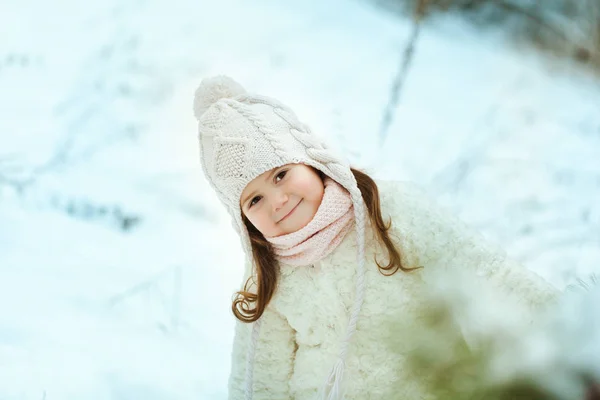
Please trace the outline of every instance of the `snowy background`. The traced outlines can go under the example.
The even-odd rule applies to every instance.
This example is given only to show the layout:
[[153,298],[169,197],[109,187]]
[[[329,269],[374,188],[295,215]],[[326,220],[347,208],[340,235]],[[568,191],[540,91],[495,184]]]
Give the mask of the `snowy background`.
[[193,93],[202,77],[224,73],[232,76],[249,90],[279,98],[357,166],[379,177],[417,181],[442,203],[560,288],[600,269],[600,81],[567,62],[552,60],[532,50],[518,50],[499,32],[479,30],[453,17],[436,18],[424,25],[390,130],[381,144],[377,132],[412,24],[363,2],[344,0],[283,2],[272,0],[240,1],[142,0],[93,2],[24,0],[3,5],[0,17],[0,388],[1,400],[132,399],[225,399],[234,319],[230,311],[231,297],[241,282],[243,254],[228,217],[204,179],[198,161],[196,125],[191,108]]

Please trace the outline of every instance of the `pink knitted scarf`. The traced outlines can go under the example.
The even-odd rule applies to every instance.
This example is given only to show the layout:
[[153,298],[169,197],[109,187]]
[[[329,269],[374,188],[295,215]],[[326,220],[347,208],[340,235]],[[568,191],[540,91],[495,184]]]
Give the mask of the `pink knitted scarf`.
[[319,261],[329,254],[337,247],[354,224],[353,203],[349,192],[334,180],[326,177],[324,181],[325,188],[322,201],[314,217],[306,226],[295,232],[281,236],[266,238],[271,244],[277,259],[288,264],[298,266],[307,265]]

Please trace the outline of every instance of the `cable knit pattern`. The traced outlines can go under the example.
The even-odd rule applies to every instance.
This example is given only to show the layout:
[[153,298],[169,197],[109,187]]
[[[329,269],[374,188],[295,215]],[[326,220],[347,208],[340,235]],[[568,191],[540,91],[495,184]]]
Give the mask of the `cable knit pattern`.
[[[392,239],[399,249],[405,266],[423,266],[420,270],[408,273],[400,271],[387,277],[380,273],[374,259],[384,262],[386,253],[367,224],[366,230],[364,300],[353,337],[348,346],[341,389],[346,400],[382,399],[431,399],[424,378],[413,374],[404,364],[405,351],[397,347],[398,340],[389,340],[397,333],[385,327],[414,324],[420,317],[418,304],[422,298],[423,286],[439,274],[449,271],[464,271],[482,284],[497,288],[530,312],[551,302],[557,291],[537,275],[519,264],[506,258],[505,253],[430,200],[420,189],[408,183],[378,181],[384,219],[392,217]],[[278,289],[262,318],[261,334],[257,340],[253,391],[254,399],[281,399],[314,400],[332,364],[339,360],[340,342],[346,335],[353,307],[356,303],[356,229],[352,229],[336,249],[315,265],[297,266],[281,263]],[[249,326],[238,322],[233,348],[229,398],[238,400],[244,397],[244,369],[251,330]],[[410,347],[410,338],[401,338],[401,342]]]
[[349,193],[336,182],[326,177],[324,182],[325,188],[323,198],[319,207],[312,220],[304,227],[296,232],[276,237],[266,238],[271,244],[278,260],[291,265],[304,265],[311,264],[322,259],[334,250],[342,240],[353,225],[354,219],[352,200]]

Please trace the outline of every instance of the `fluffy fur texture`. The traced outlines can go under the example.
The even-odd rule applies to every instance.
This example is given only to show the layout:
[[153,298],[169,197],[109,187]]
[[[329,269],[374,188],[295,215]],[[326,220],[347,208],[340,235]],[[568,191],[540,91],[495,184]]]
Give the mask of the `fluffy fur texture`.
[[[368,227],[366,237],[366,255],[365,298],[347,358],[342,388],[346,400],[361,399],[431,399],[434,394],[431,383],[435,375],[407,363],[407,357],[414,353],[419,338],[428,332],[409,330],[413,326],[423,326],[433,309],[422,306],[426,299],[424,288],[434,287],[445,274],[463,273],[475,288],[483,284],[496,289],[502,301],[512,304],[511,309],[516,321],[529,320],[533,310],[550,303],[555,298],[557,291],[534,273],[507,259],[502,251],[488,243],[458,220],[430,201],[426,195],[411,184],[379,181],[383,218],[392,217],[392,233],[403,257],[405,267],[423,266],[420,270],[385,277],[379,272],[374,257],[383,262],[384,253]],[[281,279],[276,293],[261,319],[261,335],[256,345],[253,392],[255,399],[280,399],[313,400],[338,353],[340,344],[349,320],[349,312],[355,299],[356,253],[355,233],[352,229],[334,252],[317,264],[300,267],[280,264]],[[244,397],[244,379],[247,349],[251,328],[248,324],[238,323],[233,348],[229,399],[239,399]],[[469,337],[476,338],[478,334],[465,315],[462,319]]]

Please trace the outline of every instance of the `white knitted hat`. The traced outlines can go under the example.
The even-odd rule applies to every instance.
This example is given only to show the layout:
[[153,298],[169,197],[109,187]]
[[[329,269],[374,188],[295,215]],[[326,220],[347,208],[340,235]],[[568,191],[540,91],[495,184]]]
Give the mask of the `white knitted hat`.
[[[268,170],[288,164],[300,163],[314,167],[337,182],[349,192],[353,201],[357,234],[357,273],[356,296],[346,336],[342,344],[339,359],[325,385],[323,396],[329,399],[341,398],[342,374],[350,340],[356,328],[356,324],[364,298],[364,260],[365,208],[361,193],[348,164],[332,153],[310,130],[305,124],[301,123],[291,109],[271,98],[247,93],[242,86],[229,77],[218,76],[203,80],[195,93],[194,112],[199,124],[199,136],[202,167],[207,178],[231,216],[234,227],[239,234],[246,254],[252,255],[249,236],[242,219],[240,196],[246,185],[255,178]],[[254,352],[260,325],[260,319],[254,324],[247,362],[246,387],[246,399],[251,399]]]

